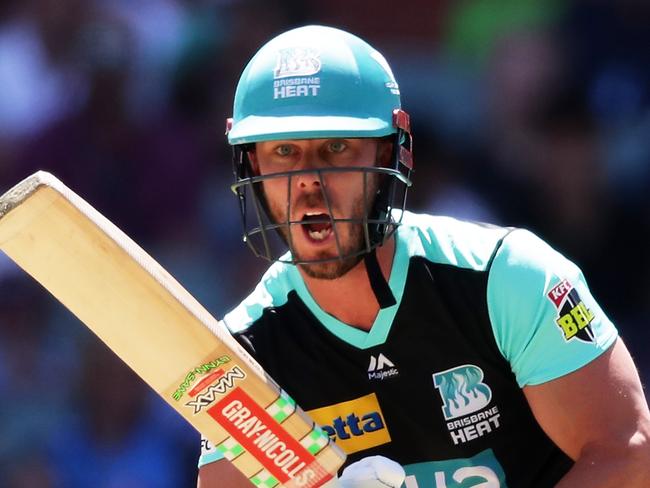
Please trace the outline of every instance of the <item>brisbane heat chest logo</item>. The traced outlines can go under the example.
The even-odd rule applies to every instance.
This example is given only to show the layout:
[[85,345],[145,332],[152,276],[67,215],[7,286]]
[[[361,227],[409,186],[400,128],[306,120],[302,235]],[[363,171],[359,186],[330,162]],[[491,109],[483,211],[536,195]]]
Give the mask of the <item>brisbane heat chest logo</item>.
[[467,364],[433,374],[434,385],[440,394],[443,404],[442,409],[452,441],[456,445],[468,442],[491,432],[500,427],[500,414],[497,406],[490,406],[492,398],[492,392],[489,386],[483,382],[484,374],[482,369],[475,365]]
[[581,341],[590,343],[594,343],[594,334],[591,325],[594,318],[594,314],[584,303],[579,296],[577,291],[569,281],[565,279],[551,289],[547,295],[548,299],[554,304],[558,311],[558,316],[556,319],[556,323],[562,332],[564,338],[567,342],[575,338]]

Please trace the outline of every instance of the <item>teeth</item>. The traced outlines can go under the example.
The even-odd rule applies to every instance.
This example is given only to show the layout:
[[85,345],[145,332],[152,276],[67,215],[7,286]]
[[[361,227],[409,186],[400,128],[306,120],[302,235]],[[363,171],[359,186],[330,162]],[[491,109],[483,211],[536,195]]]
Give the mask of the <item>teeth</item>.
[[331,228],[327,228],[320,231],[308,231],[309,237],[315,240],[324,240],[331,232]]

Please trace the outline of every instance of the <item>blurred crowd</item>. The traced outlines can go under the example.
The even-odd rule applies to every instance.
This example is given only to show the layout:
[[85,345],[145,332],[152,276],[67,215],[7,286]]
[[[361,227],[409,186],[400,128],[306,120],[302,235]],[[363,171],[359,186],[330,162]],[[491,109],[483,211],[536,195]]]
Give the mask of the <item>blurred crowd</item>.
[[[223,134],[238,77],[248,59],[266,40],[289,27],[315,23],[345,28],[363,37],[385,54],[401,86],[404,108],[412,114],[416,179],[410,197],[410,209],[532,229],[584,270],[593,293],[616,324],[640,367],[642,379],[650,379],[650,326],[650,15],[650,3],[645,0],[415,0],[408,2],[358,0],[3,0],[0,4],[0,193],[39,168],[53,172],[149,251],[216,316],[221,316],[252,288],[267,263],[255,259],[241,242],[238,208],[231,191],[231,154]],[[0,482],[1,488],[172,488],[195,486],[199,437],[72,316],[0,253]]]

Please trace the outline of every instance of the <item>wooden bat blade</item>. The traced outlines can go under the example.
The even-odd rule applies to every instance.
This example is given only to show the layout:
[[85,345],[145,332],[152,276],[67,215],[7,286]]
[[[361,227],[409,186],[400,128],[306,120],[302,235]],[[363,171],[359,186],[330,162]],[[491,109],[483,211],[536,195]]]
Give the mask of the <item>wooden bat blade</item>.
[[96,210],[51,174],[39,171],[0,197],[0,248],[70,310],[194,427],[213,442],[219,451],[257,486],[316,487],[330,479],[344,462],[345,456],[328,437],[277,385],[216,319],[211,316],[182,286],[139,246]]

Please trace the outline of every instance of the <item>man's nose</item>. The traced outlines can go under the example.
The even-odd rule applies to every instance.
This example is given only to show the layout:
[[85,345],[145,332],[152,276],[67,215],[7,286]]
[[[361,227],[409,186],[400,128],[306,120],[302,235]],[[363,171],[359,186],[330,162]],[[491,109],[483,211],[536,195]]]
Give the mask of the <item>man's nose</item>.
[[301,172],[293,177],[298,188],[304,190],[308,190],[312,188],[320,188],[323,184],[323,180],[322,173],[318,170],[322,169],[323,164],[318,155],[313,153],[305,154],[296,169]]

